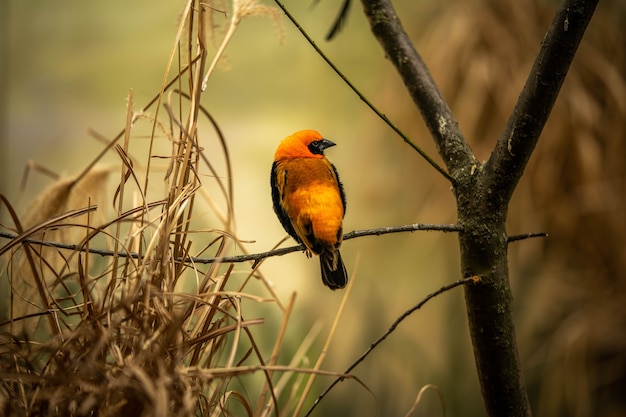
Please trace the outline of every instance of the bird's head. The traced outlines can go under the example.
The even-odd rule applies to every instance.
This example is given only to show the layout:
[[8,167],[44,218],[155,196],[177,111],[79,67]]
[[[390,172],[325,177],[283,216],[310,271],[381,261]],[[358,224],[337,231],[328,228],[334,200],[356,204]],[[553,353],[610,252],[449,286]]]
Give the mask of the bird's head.
[[312,130],[301,130],[285,138],[278,147],[275,153],[274,160],[276,161],[294,158],[324,158],[324,149],[337,145],[333,142],[323,138],[319,132]]

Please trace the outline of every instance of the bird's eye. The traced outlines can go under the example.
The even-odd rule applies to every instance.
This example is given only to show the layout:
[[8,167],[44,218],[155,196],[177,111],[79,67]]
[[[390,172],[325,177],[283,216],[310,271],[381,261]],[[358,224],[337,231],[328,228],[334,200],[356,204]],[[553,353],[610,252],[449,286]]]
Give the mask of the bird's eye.
[[308,146],[309,151],[314,154],[324,155],[323,154],[324,147],[322,141],[312,141]]

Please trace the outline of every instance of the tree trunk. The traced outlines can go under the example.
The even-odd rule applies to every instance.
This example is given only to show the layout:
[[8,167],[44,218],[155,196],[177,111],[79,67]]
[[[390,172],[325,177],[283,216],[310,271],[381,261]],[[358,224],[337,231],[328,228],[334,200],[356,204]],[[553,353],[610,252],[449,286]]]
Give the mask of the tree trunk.
[[512,312],[512,298],[509,282],[507,255],[507,236],[505,224],[509,201],[543,129],[582,37],[595,10],[598,0],[564,0],[556,14],[513,112],[489,160],[483,164],[476,161],[453,115],[416,50],[404,30],[389,0],[361,0],[372,31],[385,51],[386,56],[395,66],[414,102],[419,109],[447,168],[457,202],[458,222],[463,229],[459,234],[462,269],[464,277],[477,277],[476,283],[465,287],[466,308],[477,370],[487,414],[491,417],[530,417],[531,412],[520,364]]
[[510,292],[507,253],[507,236],[505,228],[506,207],[496,208],[485,203],[484,195],[489,192],[474,185],[465,190],[457,188],[458,220],[463,229],[459,236],[463,276],[477,276],[477,283],[464,286],[468,321],[474,351],[474,355],[484,403],[489,416],[530,416],[531,412],[520,364],[516,340],[515,328],[512,315],[512,296]]

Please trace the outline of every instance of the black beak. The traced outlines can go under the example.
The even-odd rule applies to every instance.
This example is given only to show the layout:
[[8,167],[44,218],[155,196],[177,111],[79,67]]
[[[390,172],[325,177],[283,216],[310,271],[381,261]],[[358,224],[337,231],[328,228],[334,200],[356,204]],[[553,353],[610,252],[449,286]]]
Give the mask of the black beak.
[[308,145],[308,149],[314,154],[318,154],[323,155],[324,148],[325,149],[336,145],[335,143],[327,139],[323,139],[321,140],[312,142]]

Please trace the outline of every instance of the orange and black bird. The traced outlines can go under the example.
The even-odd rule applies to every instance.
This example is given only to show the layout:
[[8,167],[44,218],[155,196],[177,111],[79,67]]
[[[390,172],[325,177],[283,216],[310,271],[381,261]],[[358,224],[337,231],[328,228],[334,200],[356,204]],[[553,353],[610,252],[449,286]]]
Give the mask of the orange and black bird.
[[287,137],[280,143],[275,153],[271,173],[271,183],[273,207],[284,229],[299,243],[305,245],[307,256],[319,255],[323,283],[333,290],[345,287],[347,280],[347,273],[339,251],[343,238],[342,223],[346,206],[345,194],[336,169],[324,156],[324,150],[336,144],[324,138],[315,130],[301,130]]

